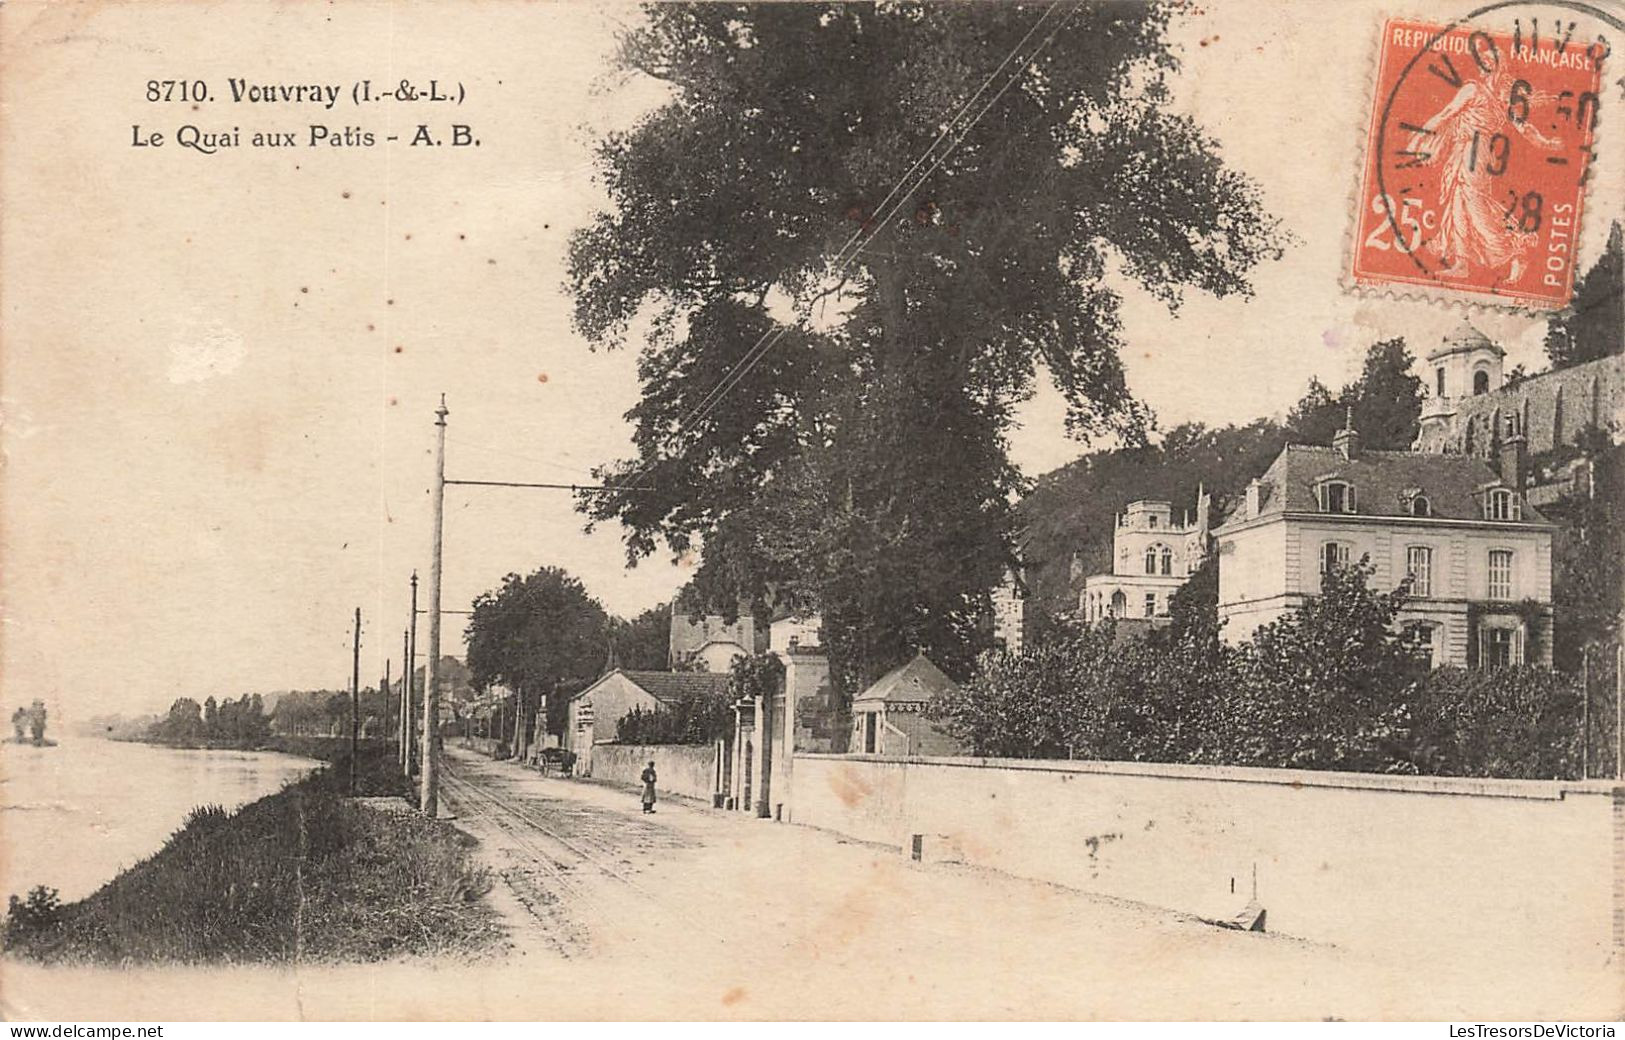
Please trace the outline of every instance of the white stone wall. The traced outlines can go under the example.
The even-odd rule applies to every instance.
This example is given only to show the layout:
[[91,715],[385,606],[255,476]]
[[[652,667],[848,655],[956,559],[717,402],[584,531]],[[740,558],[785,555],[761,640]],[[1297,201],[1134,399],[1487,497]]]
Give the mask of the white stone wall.
[[1247,903],[1256,867],[1259,901],[1267,909],[1269,930],[1389,955],[1520,947],[1544,956],[1554,972],[1604,961],[1612,948],[1624,874],[1616,876],[1613,849],[1625,828],[1607,784],[1453,779],[1148,764],[797,755],[790,820],[905,850],[912,834],[922,834],[928,859],[939,849],[970,864],[1214,919],[1227,919]]
[[591,777],[641,787],[641,773],[651,760],[655,763],[657,778],[656,789],[658,794],[674,794],[711,803],[712,794],[717,788],[717,765],[718,749],[717,745],[635,745],[601,744],[594,749]]

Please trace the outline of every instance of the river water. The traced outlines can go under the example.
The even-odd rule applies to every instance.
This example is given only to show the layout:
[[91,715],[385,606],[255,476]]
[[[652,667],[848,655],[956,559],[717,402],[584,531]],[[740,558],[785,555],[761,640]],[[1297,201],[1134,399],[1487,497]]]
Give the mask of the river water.
[[157,851],[197,804],[219,804],[231,809],[274,792],[320,765],[312,760],[277,753],[212,750],[181,750],[66,735],[55,748],[0,742],[0,914],[7,895],[22,895],[39,883],[58,889],[64,902],[87,896],[122,870]]

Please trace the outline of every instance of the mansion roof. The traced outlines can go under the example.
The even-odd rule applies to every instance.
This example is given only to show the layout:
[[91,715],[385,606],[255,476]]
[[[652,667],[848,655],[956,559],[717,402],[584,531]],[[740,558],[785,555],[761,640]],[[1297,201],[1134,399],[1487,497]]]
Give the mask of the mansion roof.
[[[1326,479],[1344,481],[1354,489],[1356,508],[1350,513],[1325,515],[1384,516],[1411,519],[1410,503],[1417,494],[1427,497],[1430,517],[1461,520],[1484,520],[1483,491],[1489,487],[1505,486],[1496,472],[1483,460],[1467,456],[1401,451],[1362,450],[1352,460],[1333,447],[1309,445],[1288,445],[1259,479],[1258,516],[1321,512],[1316,487]],[[1224,525],[1248,518],[1244,500],[1225,517]],[[1544,518],[1526,503],[1522,508],[1522,522],[1544,522]]]

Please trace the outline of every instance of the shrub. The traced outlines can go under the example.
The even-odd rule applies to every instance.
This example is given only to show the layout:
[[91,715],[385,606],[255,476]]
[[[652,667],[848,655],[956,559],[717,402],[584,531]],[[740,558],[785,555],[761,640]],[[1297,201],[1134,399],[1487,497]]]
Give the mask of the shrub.
[[649,710],[634,708],[621,718],[617,726],[615,743],[634,745],[705,745],[723,737],[730,729],[731,715],[727,698],[721,695],[697,695],[679,700],[669,708],[662,707]]
[[[1302,609],[1258,630],[1248,643],[1228,647],[1218,639],[1218,624],[1205,603],[1184,602],[1175,624],[1142,640],[1119,638],[1114,625],[1058,624],[1021,655],[986,654],[974,679],[930,705],[929,713],[979,754],[1007,757],[1068,757],[1444,775],[1544,778],[1579,776],[1580,694],[1577,682],[1539,666],[1475,671],[1429,668],[1394,627],[1403,592],[1374,593],[1367,586],[1371,568],[1362,563],[1325,576],[1322,593]],[[1593,772],[1607,772],[1614,764],[1604,745],[1611,734],[1612,696],[1593,694]]]
[[1543,667],[1524,666],[1483,671],[1444,668],[1434,671],[1413,686],[1411,692],[1414,727],[1414,757],[1417,767],[1428,774],[1533,778],[1565,778],[1579,776],[1580,720],[1580,690],[1577,682]]
[[982,755],[998,757],[1097,757],[1101,741],[1100,693],[1111,684],[1103,680],[1116,630],[1108,627],[1057,626],[1050,638],[1017,655],[999,649],[982,654],[977,674],[962,687],[952,689],[927,706],[927,717],[943,723],[943,729]]
[[10,947],[19,942],[31,939],[57,927],[61,921],[62,905],[58,897],[58,890],[41,885],[34,888],[29,892],[26,901],[14,895],[10,896],[5,931],[6,946]]

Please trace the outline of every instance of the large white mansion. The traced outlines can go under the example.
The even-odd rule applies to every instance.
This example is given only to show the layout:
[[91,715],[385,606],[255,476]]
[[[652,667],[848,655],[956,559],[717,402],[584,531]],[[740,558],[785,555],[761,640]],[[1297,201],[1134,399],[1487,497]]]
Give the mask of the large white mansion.
[[1577,443],[1586,429],[1602,430],[1614,441],[1625,418],[1625,358],[1612,357],[1506,385],[1503,349],[1465,322],[1426,356],[1424,401],[1417,440],[1410,451],[1364,451],[1350,420],[1329,446],[1289,445],[1248,488],[1244,497],[1210,532],[1206,494],[1200,494],[1195,515],[1179,515],[1168,502],[1132,502],[1116,522],[1111,573],[1088,576],[1078,596],[1084,618],[1163,618],[1171,596],[1210,551],[1217,554],[1223,638],[1238,643],[1319,593],[1322,574],[1335,565],[1366,560],[1376,589],[1409,588],[1399,621],[1440,665],[1551,663],[1553,525],[1539,509],[1584,492],[1586,459],[1569,460],[1531,473],[1530,455]]
[[1320,591],[1321,577],[1334,566],[1364,560],[1374,568],[1374,588],[1410,587],[1399,620],[1417,642],[1428,647],[1435,665],[1550,663],[1552,526],[1524,498],[1522,477],[1523,439],[1514,432],[1504,439],[1500,472],[1476,457],[1404,451],[1362,451],[1356,430],[1344,428],[1331,447],[1288,445],[1261,477],[1249,483],[1244,500],[1214,531],[1219,563],[1219,613],[1226,641],[1244,641],[1259,627],[1301,606]]

